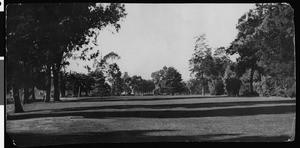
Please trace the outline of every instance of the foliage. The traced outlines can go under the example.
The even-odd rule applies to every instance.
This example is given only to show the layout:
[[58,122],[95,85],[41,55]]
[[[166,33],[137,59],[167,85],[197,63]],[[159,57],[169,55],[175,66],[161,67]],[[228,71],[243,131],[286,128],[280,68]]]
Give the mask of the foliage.
[[[212,48],[207,45],[206,39],[206,35],[202,34],[201,36],[197,37],[195,44],[194,52],[189,62],[190,62],[190,70],[192,75],[195,75],[196,80],[190,82],[190,89],[194,89],[197,87],[201,87],[201,92],[203,96],[205,93],[206,88],[208,88],[211,95],[212,94],[223,94],[224,92],[222,89],[223,85],[222,81],[219,79],[224,76],[225,71],[226,67],[230,62],[229,58],[225,55],[225,48],[223,47],[217,48],[214,53],[215,54],[212,54],[211,49]],[[198,93],[200,92],[195,92],[195,90],[191,90],[192,93]],[[198,80],[199,84],[194,83]]]
[[155,87],[155,85],[153,81],[151,80],[143,80],[145,79],[142,80],[141,89],[142,87],[141,92],[144,94],[151,94]]
[[93,96],[106,96],[110,95],[110,86],[105,82],[105,78],[103,73],[102,71],[94,70],[96,71],[92,71],[87,74],[94,79],[91,88],[92,86],[92,91],[91,91]]
[[212,79],[208,82],[209,90],[210,94],[213,95],[220,95],[224,94],[224,85],[222,80],[221,77],[217,77],[219,78]]
[[73,72],[74,73],[70,73],[67,75],[66,84],[66,90],[73,91],[74,94],[77,94],[79,91],[79,95],[81,96],[81,92],[85,92],[86,94],[84,95],[88,95],[90,90],[92,90],[92,86],[95,82],[94,78],[89,75]]
[[124,72],[123,78],[122,78],[124,82],[123,85],[123,89],[126,95],[131,95],[132,92],[131,87],[131,80],[132,80],[130,76],[129,76],[127,72]]
[[241,81],[238,77],[236,72],[237,66],[237,64],[235,63],[233,63],[227,66],[223,80],[224,82],[225,88],[227,95],[234,96],[240,95],[239,94],[239,90],[242,82]]
[[202,88],[201,90],[202,87],[200,81],[196,79],[191,79],[187,82],[187,86],[191,94],[195,95],[196,94],[202,94]]
[[258,71],[255,71],[252,77],[253,81],[252,79],[253,84],[252,82],[254,88],[253,89],[251,93],[251,89],[250,87],[251,83],[251,70],[247,70],[246,73],[243,74],[241,78],[240,76],[241,83],[242,81],[241,86],[239,92],[240,95],[243,96],[257,96],[259,95],[256,89],[257,85],[261,80],[261,76]]
[[[239,66],[238,71],[240,77],[245,73],[247,69],[251,69],[252,73],[257,70],[261,74],[267,77],[271,76],[275,86],[272,88],[269,87],[267,82],[262,81],[260,84],[256,84],[259,89],[260,95],[271,95],[288,96],[285,94],[287,90],[293,86],[295,82],[285,85],[288,80],[295,77],[295,66],[294,25],[293,16],[294,18],[294,11],[288,4],[278,3],[264,3],[262,4],[256,4],[256,8],[251,10],[243,15],[239,20],[237,27],[239,31],[237,38],[232,43],[226,52],[232,54],[237,52],[240,56],[238,62]],[[250,92],[253,80],[253,73],[250,77]]]
[[155,86],[156,88],[155,93],[160,94],[167,93],[165,94],[170,94],[181,93],[183,89],[183,85],[181,81],[182,81],[181,74],[173,67],[168,67],[164,66],[163,69],[160,70],[152,73],[151,76],[153,79],[154,84],[155,82]]
[[108,81],[110,82],[111,86],[111,94],[113,95],[120,96],[123,91],[123,79],[121,77],[122,74],[120,70],[118,65],[115,63],[109,65],[108,74]]
[[[38,4],[17,4],[9,5],[7,9],[7,26],[6,30],[7,42],[7,58],[9,66],[8,70],[9,76],[8,80],[14,88],[13,90],[17,91],[25,85],[27,87],[34,84],[27,83],[35,81],[28,81],[37,78],[38,73],[48,71],[46,72],[47,82],[47,95],[50,100],[51,78],[51,70],[52,70],[54,89],[54,100],[59,100],[59,72],[64,65],[68,64],[65,60],[65,58],[70,57],[70,53],[75,50],[78,50],[90,42],[97,43],[95,42],[100,30],[108,25],[112,25],[118,31],[120,27],[119,21],[126,16],[124,5],[116,3],[106,5],[93,3],[62,3],[58,4],[46,3],[42,3]],[[85,48],[80,57],[83,60],[97,57],[98,53],[93,53],[90,57],[86,57],[86,52],[93,48]],[[16,109],[22,110],[21,105],[17,105]],[[17,94],[15,99],[20,98]]]
[[191,94],[191,92],[188,85],[188,82],[182,82],[182,88],[181,93],[185,95],[187,95]]

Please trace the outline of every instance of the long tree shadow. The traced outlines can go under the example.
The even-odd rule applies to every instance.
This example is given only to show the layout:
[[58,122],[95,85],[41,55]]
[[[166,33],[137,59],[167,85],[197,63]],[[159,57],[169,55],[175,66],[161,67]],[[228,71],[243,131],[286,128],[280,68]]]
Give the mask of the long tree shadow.
[[217,137],[232,136],[237,136],[241,134],[227,134],[223,133],[219,134],[195,135],[185,136],[176,136],[164,135],[166,136],[158,135],[160,136],[152,135],[148,135],[152,133],[167,132],[172,132],[176,130],[130,130],[122,131],[100,132],[77,133],[75,134],[63,135],[51,134],[29,133],[10,133],[9,135],[14,142],[19,146],[45,146],[54,145],[84,143],[117,143],[140,142],[189,142],[206,141],[210,141]]
[[116,96],[114,97],[87,97],[79,99],[69,100],[65,100],[61,102],[104,102],[127,101],[151,101],[168,100],[185,99],[191,99],[195,98],[199,99],[210,98],[224,98],[228,96]]
[[119,104],[121,105],[103,106],[97,106],[79,107],[75,107],[56,109],[52,109],[36,110],[26,111],[29,112],[45,111],[47,110],[53,112],[72,111],[77,111],[92,110],[111,109],[131,109],[136,108],[155,109],[164,109],[181,108],[185,108],[189,109],[194,108],[201,108],[222,107],[241,106],[247,106],[256,105],[269,104],[267,105],[274,104],[288,104],[295,103],[295,100],[282,100],[280,101],[248,101],[228,102],[213,102],[199,103],[195,103],[175,104],[165,104],[145,105],[125,105]]
[[253,107],[231,108],[216,109],[204,110],[156,110],[142,111],[144,110],[136,111],[97,111],[93,110],[89,111],[67,112],[69,111],[62,112],[58,112],[42,113],[44,112],[36,113],[28,113],[9,115],[7,116],[7,120],[11,120],[28,119],[33,118],[52,117],[75,116],[81,116],[85,118],[95,118],[99,119],[103,118],[122,117],[128,117],[151,118],[180,118],[201,117],[205,117],[228,116],[246,116],[266,114],[279,114],[294,113],[296,109],[296,105],[282,105],[280,106],[273,106]]
[[218,141],[223,142],[286,142],[292,137],[287,135],[282,135],[280,136],[244,136],[240,137],[228,138],[220,140]]
[[267,105],[274,104],[286,104],[295,103],[295,100],[286,100],[282,101],[253,101],[233,102],[213,102],[201,103],[197,103],[173,104],[167,104],[147,105],[124,105],[104,106],[100,106],[84,107],[66,108],[53,110],[58,112],[63,111],[72,111],[91,110],[112,109],[129,109],[136,108],[155,109],[163,109],[182,108],[200,108],[221,107],[240,106],[246,106],[264,104],[269,104]]
[[[60,135],[56,134],[26,133],[9,133],[9,135],[14,142],[15,142],[17,146],[45,146],[69,144],[77,144],[100,143],[112,143],[145,142],[201,142],[205,141],[226,142],[250,142],[282,142],[287,141],[290,137],[286,135],[276,136],[243,136],[240,134],[220,133],[216,134],[194,135],[177,136],[163,135],[151,135],[151,133],[168,132],[173,132],[176,130],[125,130],[121,131],[101,132],[85,132],[65,135],[67,134]],[[226,138],[229,136],[235,136],[232,138]]]

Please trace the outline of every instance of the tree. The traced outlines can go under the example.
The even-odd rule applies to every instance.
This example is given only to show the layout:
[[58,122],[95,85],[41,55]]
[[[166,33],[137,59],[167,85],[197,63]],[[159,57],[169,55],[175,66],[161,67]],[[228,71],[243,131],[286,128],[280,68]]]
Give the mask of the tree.
[[155,85],[153,81],[154,80],[146,80],[146,88],[144,92],[147,93],[152,94],[154,89],[155,89]]
[[237,60],[238,66],[237,73],[240,78],[249,68],[250,72],[250,93],[253,93],[253,75],[255,71],[260,69],[258,64],[257,64],[259,60],[259,54],[258,54],[261,49],[259,45],[260,41],[259,40],[255,40],[252,35],[254,34],[255,30],[255,28],[259,26],[262,20],[260,15],[259,17],[255,11],[250,10],[248,13],[246,13],[239,19],[237,27],[236,27],[239,31],[237,37],[231,44],[227,51],[228,53],[233,54],[238,53],[240,57]]
[[73,72],[69,74],[66,80],[66,89],[69,90],[73,91],[73,94],[78,93],[79,95],[80,98],[83,91],[84,92],[85,92],[86,97],[92,89],[92,86],[95,82],[94,78],[90,75],[88,75],[80,73]]
[[[257,31],[260,34],[255,37],[261,39],[264,46],[264,50],[261,54],[260,63],[264,69],[264,73],[265,77],[271,76],[274,83],[273,88],[277,91],[283,90],[284,94],[290,93],[290,90],[293,91],[293,87],[295,84],[296,72],[295,67],[295,36],[294,15],[294,11],[292,7],[287,4],[281,3],[270,3],[266,4],[256,4],[256,8],[255,11],[262,14],[263,18],[261,25],[257,29]],[[295,83],[289,83],[291,79]]]
[[37,60],[34,55],[34,50],[36,50],[36,46],[34,44],[34,38],[31,32],[33,31],[36,24],[33,19],[31,7],[26,7],[22,5],[10,5],[7,10],[7,26],[11,27],[6,27],[7,45],[6,51],[7,55],[7,64],[9,65],[7,68],[8,75],[7,81],[12,87],[15,106],[15,112],[23,112],[23,111],[19,94],[19,90],[24,86],[26,78],[29,74],[28,72],[31,72],[33,65],[37,66],[33,61]]
[[90,71],[88,74],[88,76],[92,78],[91,89],[92,87],[92,95],[96,95],[96,96],[100,95],[101,96],[105,96],[110,95],[110,87],[105,81],[105,77],[102,71],[96,70],[94,71]]
[[200,82],[200,81],[195,78],[191,78],[187,83],[188,88],[191,94],[195,95],[196,94],[202,94],[202,86]]
[[133,91],[133,94],[137,95],[138,94],[142,93],[142,82],[143,80],[141,76],[134,75],[133,77],[132,75],[131,82],[131,87]]
[[[73,51],[79,49],[90,42],[97,43],[95,42],[100,30],[107,25],[111,25],[116,28],[117,32],[120,27],[118,23],[121,18],[125,17],[125,10],[123,5],[115,3],[107,5],[92,3],[79,4],[73,3],[54,4],[48,3],[43,4],[19,4],[9,5],[8,10],[8,26],[6,31],[8,43],[7,52],[9,63],[14,65],[19,68],[11,68],[9,72],[12,76],[10,80],[13,83],[14,91],[18,91],[21,87],[22,79],[20,75],[12,73],[19,73],[21,68],[25,70],[22,72],[30,72],[33,68],[42,67],[41,69],[45,69],[47,78],[47,92],[46,101],[50,100],[51,79],[53,74],[54,94],[54,100],[59,102],[59,72],[61,67],[65,65],[64,59]],[[80,57],[86,60],[86,53],[89,49],[85,49]],[[97,52],[87,58],[95,58],[98,54]],[[27,66],[29,62],[32,66]],[[20,96],[16,96],[16,101]],[[16,105],[16,107],[20,107],[22,105]],[[23,110],[20,108],[16,110]]]
[[165,89],[166,87],[166,92],[169,94],[175,95],[173,94],[177,93],[181,93],[183,87],[181,82],[182,80],[181,74],[173,67],[169,67],[168,69],[167,67],[167,70],[165,74],[164,81],[165,81],[164,84]]
[[157,89],[159,94],[164,93],[170,94],[181,93],[183,87],[181,81],[182,81],[181,74],[173,67],[168,67],[164,66],[163,69],[160,70],[152,73],[151,76],[152,77]]
[[112,95],[116,95],[119,96],[123,91],[123,87],[122,89],[123,83],[123,79],[121,77],[122,74],[117,64],[115,63],[111,64],[109,66],[108,75],[109,73],[108,79],[111,84],[111,93]]
[[[118,22],[121,18],[125,16],[124,10],[124,5],[118,4],[110,4],[106,6],[99,4],[74,4],[46,5],[43,10],[40,14],[53,14],[51,15],[44,15],[50,17],[41,19],[41,21],[51,19],[51,23],[50,23],[44,27],[52,28],[51,32],[46,32],[51,36],[50,45],[55,45],[56,50],[51,53],[55,58],[52,59],[53,61],[52,67],[54,87],[54,100],[59,100],[58,81],[58,76],[60,69],[63,64],[64,55],[66,55],[72,51],[77,50],[84,45],[90,42],[91,37],[94,37],[93,43],[95,43],[98,34],[97,30],[100,30],[104,27],[110,24],[114,26],[118,32],[119,26]],[[85,59],[85,53],[87,50],[86,48],[81,55],[81,59]],[[77,21],[76,25],[69,25]],[[98,53],[97,51],[96,56],[90,56],[93,57],[97,57]]]
[[124,72],[123,78],[122,78],[124,82],[123,85],[123,89],[127,95],[131,95],[132,90],[131,89],[131,83],[132,79],[131,78],[128,74],[127,72]]
[[206,34],[201,34],[203,35],[198,36],[195,43],[194,51],[192,59],[189,60],[190,64],[190,68],[191,74],[195,74],[195,77],[200,81],[202,90],[202,95],[204,95],[204,90],[206,83],[207,85],[207,80],[204,73],[205,64],[203,64],[205,59],[206,55],[210,55],[211,49],[212,48],[208,47],[206,40]]
[[241,81],[237,75],[236,70],[237,72],[237,64],[235,63],[231,63],[227,66],[223,80],[225,85],[225,89],[228,95],[233,96],[238,96],[239,94],[240,87],[241,85]]
[[238,60],[238,71],[240,76],[245,73],[249,68],[250,86],[250,92],[253,92],[253,76],[255,71],[267,77],[270,76],[274,79],[275,88],[283,88],[287,89],[293,86],[287,87],[282,84],[291,77],[295,77],[295,65],[294,58],[295,54],[294,45],[294,26],[293,17],[294,15],[293,10],[288,4],[272,3],[266,3],[264,4],[256,4],[256,8],[249,11],[240,18],[237,27],[239,31],[237,38],[233,42],[230,48],[226,51],[231,54],[237,53],[241,56]]
[[152,80],[148,80],[142,79],[141,82],[141,87],[140,85],[141,89],[140,90],[142,94],[149,94],[154,90],[155,86],[155,85]]
[[[110,84],[110,90],[111,95],[120,95],[123,91],[123,80],[121,77],[122,74],[120,70],[118,65],[113,61],[121,58],[117,53],[111,52],[110,52],[102,58],[102,56],[99,60],[95,59],[94,61],[94,65],[92,66],[96,67],[96,71],[102,72],[104,75],[104,76]],[[106,87],[107,89],[109,88],[107,87]]]
[[[206,37],[205,33],[200,36],[196,37],[197,38],[195,44],[194,52],[191,59],[189,60],[190,64],[190,70],[192,75],[195,75],[196,79],[200,82],[202,89],[202,95],[206,94],[205,93],[205,87],[208,87],[208,82],[215,78],[220,74],[224,73],[222,70],[223,66],[224,66],[221,62],[221,58],[216,58],[215,60],[212,54],[211,49],[212,48],[207,45]],[[215,65],[215,61],[217,62]]]
[[154,89],[155,94],[160,94],[164,93],[162,91],[164,83],[163,80],[164,75],[167,68],[168,67],[164,66],[163,69],[160,70],[152,73],[151,76],[155,85],[155,91]]

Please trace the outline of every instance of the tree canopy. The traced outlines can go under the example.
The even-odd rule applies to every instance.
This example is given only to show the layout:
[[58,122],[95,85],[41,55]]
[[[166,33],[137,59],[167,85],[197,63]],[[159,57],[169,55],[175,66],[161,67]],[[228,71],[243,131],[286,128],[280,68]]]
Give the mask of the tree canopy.
[[[51,75],[53,75],[54,93],[54,100],[59,100],[59,92],[58,88],[59,78],[59,72],[64,65],[67,64],[64,59],[70,56],[70,53],[75,50],[78,50],[91,42],[95,44],[100,30],[109,25],[115,27],[117,31],[120,29],[119,21],[126,16],[124,4],[114,3],[105,5],[98,3],[60,3],[56,4],[50,3],[41,3],[39,4],[17,4],[9,5],[7,9],[7,25],[6,29],[7,41],[7,57],[9,65],[8,72],[11,74],[8,80],[13,86],[15,91],[19,91],[22,83],[27,83],[22,81],[24,76],[46,71],[47,83],[47,90],[51,90]],[[82,53],[80,58],[85,60],[87,51],[93,48],[86,48]],[[97,57],[98,53],[97,51],[87,58],[93,58]],[[22,110],[20,105],[17,105],[16,112],[21,112]],[[47,91],[47,100],[50,101],[50,91]],[[17,94],[15,100],[19,100]]]

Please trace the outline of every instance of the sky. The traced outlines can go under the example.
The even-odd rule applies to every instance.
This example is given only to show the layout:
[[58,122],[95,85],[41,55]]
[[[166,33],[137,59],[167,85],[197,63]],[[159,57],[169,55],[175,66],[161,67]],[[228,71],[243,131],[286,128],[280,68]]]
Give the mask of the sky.
[[[212,48],[223,47],[228,47],[235,38],[237,34],[237,29],[235,28],[239,18],[250,9],[255,8],[254,4],[125,4],[127,16],[120,22],[121,27],[118,33],[111,27],[104,28],[100,34],[97,41],[99,45],[95,46],[93,50],[100,50],[103,56],[110,52],[115,52],[122,58],[116,61],[119,66],[122,73],[127,72],[131,76],[138,75],[145,79],[151,79],[151,73],[160,70],[163,66],[174,67],[181,74],[184,81],[190,79],[189,62],[194,51],[195,41],[195,37],[205,33],[207,42]],[[92,68],[93,61],[70,60],[70,65],[65,69],[68,71],[76,71],[82,73],[87,73],[87,71],[83,66],[88,65]],[[231,60],[235,60],[234,56]]]

